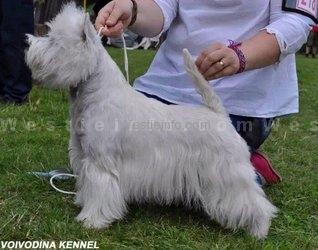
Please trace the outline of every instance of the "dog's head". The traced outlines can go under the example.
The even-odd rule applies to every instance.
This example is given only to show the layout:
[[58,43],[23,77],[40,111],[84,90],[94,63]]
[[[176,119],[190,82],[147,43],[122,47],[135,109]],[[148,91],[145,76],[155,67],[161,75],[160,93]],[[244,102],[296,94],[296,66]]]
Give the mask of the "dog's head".
[[26,52],[26,61],[32,72],[32,77],[45,85],[57,88],[66,88],[70,86],[76,87],[78,83],[86,80],[95,70],[98,62],[99,51],[101,43],[96,31],[90,21],[88,14],[85,14],[82,9],[76,7],[73,2],[64,6],[60,14],[55,17],[48,25],[50,30],[46,37],[36,37],[28,34],[28,39],[29,47]]

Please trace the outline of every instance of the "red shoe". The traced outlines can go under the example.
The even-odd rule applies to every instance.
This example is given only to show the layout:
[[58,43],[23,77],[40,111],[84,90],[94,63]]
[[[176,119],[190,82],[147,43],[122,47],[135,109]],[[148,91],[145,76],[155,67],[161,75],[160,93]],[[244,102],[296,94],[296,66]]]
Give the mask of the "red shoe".
[[282,179],[278,173],[274,170],[269,160],[265,155],[258,151],[256,151],[251,154],[251,162],[258,174],[261,175],[262,179],[264,179],[266,183],[264,184],[271,185],[276,184],[282,181]]

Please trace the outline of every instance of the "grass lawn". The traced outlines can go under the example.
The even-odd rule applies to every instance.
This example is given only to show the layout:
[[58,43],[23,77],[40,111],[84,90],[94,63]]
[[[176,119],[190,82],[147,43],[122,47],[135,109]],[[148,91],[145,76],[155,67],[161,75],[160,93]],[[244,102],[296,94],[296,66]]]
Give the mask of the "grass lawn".
[[[72,196],[67,196],[53,191],[47,180],[38,179],[27,174],[28,171],[49,170],[68,165],[68,133],[67,129],[68,111],[68,95],[66,91],[54,91],[35,87],[32,92],[29,104],[21,107],[0,106],[0,240],[97,240],[100,249],[214,249],[318,249],[318,60],[307,59],[298,55],[298,71],[300,80],[301,108],[300,114],[280,120],[275,126],[272,134],[264,147],[284,179],[283,183],[265,189],[268,196],[281,211],[273,222],[268,238],[263,241],[257,241],[242,231],[234,233],[223,229],[216,223],[211,221],[201,212],[190,211],[181,207],[161,207],[153,205],[146,205],[141,207],[133,206],[125,219],[112,225],[109,229],[100,231],[85,229],[73,219],[80,211],[73,203]],[[130,51],[131,74],[133,78],[145,72],[154,55],[153,51]],[[121,50],[109,49],[112,55],[122,65],[123,58]],[[74,182],[70,181],[62,184],[63,188],[73,190]]]

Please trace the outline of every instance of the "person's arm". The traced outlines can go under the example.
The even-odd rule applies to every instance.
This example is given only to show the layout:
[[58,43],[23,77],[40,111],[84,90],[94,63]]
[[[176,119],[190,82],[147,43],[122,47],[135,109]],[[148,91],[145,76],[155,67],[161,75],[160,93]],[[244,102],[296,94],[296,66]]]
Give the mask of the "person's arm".
[[[120,36],[124,29],[127,28],[131,21],[133,13],[133,4],[131,0],[114,0],[101,9],[96,20],[95,26],[98,31],[102,26],[103,28],[102,35],[110,37],[116,37]],[[162,30],[164,26],[164,16],[162,11],[160,7],[156,4],[154,0],[135,0],[137,4],[138,8],[137,17],[135,24],[128,28],[137,34],[148,37],[153,37],[159,34]]]
[[[285,57],[290,54],[296,53],[306,41],[310,28],[309,24],[312,22],[307,17],[303,17],[297,14],[284,12],[282,10],[282,1],[271,1],[271,13],[270,24],[253,37],[245,41],[243,41],[241,46],[239,47],[245,56],[246,60],[246,66],[245,70],[250,70],[262,68],[274,64]],[[211,80],[226,76],[229,76],[237,73],[240,66],[240,62],[238,57],[234,51],[223,44],[215,44],[210,47],[201,53],[196,62],[197,65],[200,71],[207,80]]]
[[271,65],[275,63],[279,60],[280,54],[281,53],[279,45],[275,35],[273,34],[269,34],[267,31],[263,30],[253,37],[243,42],[240,48],[246,58],[246,66],[245,70],[249,70],[262,68]]
[[154,0],[136,0],[137,5],[138,7],[137,18],[135,24],[130,27],[129,26],[129,30],[134,31],[133,32],[145,37],[154,37],[158,35],[159,35],[163,28],[164,24],[164,18],[163,13],[160,7],[156,4]]
[[[233,75],[237,73],[240,67],[240,61],[235,51],[229,48],[225,44],[217,43],[212,45],[201,53],[195,62],[199,70],[207,80],[213,80],[221,77]],[[280,49],[275,35],[270,34],[265,31],[262,31],[250,39],[243,42],[239,48],[244,54],[246,61],[245,71],[265,67],[274,63],[277,62],[280,54]]]
[[307,40],[311,27],[310,25],[314,22],[309,18],[303,15],[291,12],[287,12],[282,10],[282,0],[277,0],[275,1],[271,1],[271,6],[270,23],[264,30],[271,34],[274,34],[276,38],[279,45],[280,51],[280,56],[279,61],[281,61],[290,54],[293,54],[297,52]]

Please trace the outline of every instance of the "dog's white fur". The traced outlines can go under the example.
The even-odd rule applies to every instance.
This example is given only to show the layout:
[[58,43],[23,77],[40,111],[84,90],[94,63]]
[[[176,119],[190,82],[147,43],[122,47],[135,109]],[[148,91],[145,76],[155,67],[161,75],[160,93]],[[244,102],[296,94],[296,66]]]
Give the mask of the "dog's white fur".
[[[134,202],[154,201],[160,204],[170,204],[174,202],[182,202],[187,205],[194,205],[203,209],[207,214],[225,227],[233,229],[244,228],[260,239],[267,235],[271,220],[277,210],[265,197],[263,190],[255,183],[256,176],[250,161],[250,155],[247,144],[236,132],[219,99],[198,71],[189,53],[185,49],[184,54],[186,69],[193,79],[197,91],[202,95],[205,106],[168,106],[134,91],[126,82],[120,70],[105,50],[87,15],[73,4],[68,4],[63,10],[49,25],[51,29],[47,37],[29,37],[30,46],[27,52],[26,60],[32,71],[34,78],[51,87],[71,88],[72,103],[71,114],[72,121],[70,145],[70,160],[73,171],[78,175],[76,201],[83,209],[77,217],[86,227],[102,228],[123,217],[127,211],[127,203]],[[199,122],[209,125],[201,129],[196,126],[185,126]],[[166,129],[156,127],[155,123],[169,125]]]

